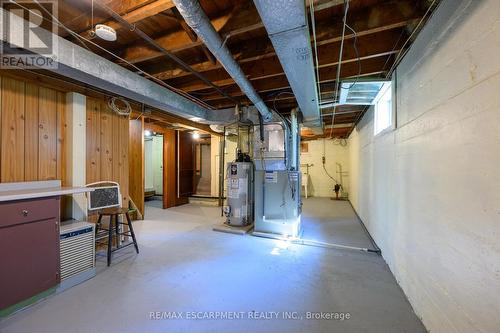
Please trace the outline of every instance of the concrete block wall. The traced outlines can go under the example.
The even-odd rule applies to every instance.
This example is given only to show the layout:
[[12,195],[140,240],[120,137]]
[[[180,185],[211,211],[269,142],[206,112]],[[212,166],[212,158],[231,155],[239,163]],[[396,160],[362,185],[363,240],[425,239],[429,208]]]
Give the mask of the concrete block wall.
[[320,139],[303,142],[308,145],[308,152],[300,154],[301,171],[305,174],[306,170],[305,164],[312,164],[313,166],[309,167],[309,195],[317,197],[334,197],[334,189],[335,181],[329,178],[322,166],[322,156],[325,155],[326,160],[325,167],[329,174],[340,183],[340,175],[336,172],[339,170],[336,164],[338,163],[342,165],[344,184],[344,191],[349,192],[349,150],[348,146],[343,146],[337,141],[326,139]]
[[444,0],[397,69],[397,129],[377,137],[373,137],[373,110],[369,110],[349,139],[350,155],[350,197],[353,205],[382,251],[383,256],[417,313],[431,332],[500,332],[500,326],[500,45],[500,0]]

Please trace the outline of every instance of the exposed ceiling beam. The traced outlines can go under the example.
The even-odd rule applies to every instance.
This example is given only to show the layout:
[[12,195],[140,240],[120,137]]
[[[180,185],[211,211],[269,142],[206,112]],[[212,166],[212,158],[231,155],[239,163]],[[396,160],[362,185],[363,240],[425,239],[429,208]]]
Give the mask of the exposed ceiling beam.
[[[344,0],[313,0],[314,10],[316,12],[328,9],[336,6],[344,4]],[[309,8],[311,1],[312,0],[307,0],[306,3],[306,7]]]
[[[373,6],[357,12],[355,16],[350,17],[349,23],[359,34],[363,31],[400,23],[405,20],[408,25],[408,20],[418,18],[420,15],[415,14],[414,2],[409,0],[401,0],[387,2]],[[237,21],[240,25],[235,24],[230,31],[220,30],[219,18],[212,20],[212,23],[225,39],[228,35],[229,38],[250,32],[253,32],[251,38],[256,38],[255,34],[260,29],[263,38],[266,38],[265,30],[258,14],[254,8],[251,7],[238,12],[238,17],[244,16],[246,20],[231,20],[231,22]],[[158,38],[157,42],[172,52],[178,52],[197,47],[202,45],[201,41],[193,42],[181,31],[181,35],[179,32],[170,33]],[[128,61],[134,63],[153,60],[161,55],[154,50],[150,49],[139,43],[135,43],[126,49],[122,56]],[[324,22],[318,22],[316,26],[318,33],[318,41],[327,43],[336,41],[331,38],[340,38],[341,34],[341,20],[336,20],[332,18]]]
[[[197,42],[198,40],[198,36],[184,20],[182,16],[176,8],[175,7],[171,9],[171,10],[174,16],[185,32],[191,40],[193,42]],[[203,52],[211,64],[216,64],[217,62],[216,58],[213,55],[204,44],[202,47]]]
[[[252,83],[255,88],[260,94],[289,89],[289,84],[285,76],[272,77],[274,78],[253,81]],[[377,77],[386,72],[382,69],[386,63],[386,57],[380,57],[376,58],[371,58],[362,62],[362,69],[360,77]],[[322,90],[324,85],[328,86],[334,82],[336,77],[336,66],[332,66],[332,67],[320,69],[320,74]],[[341,78],[343,79],[356,77],[358,73],[358,65],[354,62],[343,65],[341,72]],[[214,93],[203,97],[204,101],[217,108],[221,108],[229,106],[218,94]],[[243,95],[236,85],[225,88],[225,91],[234,97]],[[386,70],[390,67],[391,63],[389,60]]]
[[[64,24],[69,28],[77,33],[81,33],[91,28],[91,12],[92,0],[71,0],[62,2],[63,6],[79,7],[81,14],[75,16],[68,20],[64,20]],[[118,13],[122,15],[135,10],[157,0],[130,0],[126,1],[120,0],[102,0],[103,3],[111,8]],[[94,24],[103,23],[108,21],[109,17],[100,17],[94,12]],[[78,6],[77,6],[71,2],[78,2]]]
[[[122,18],[130,24],[134,24],[142,20],[160,13],[166,10],[176,7],[171,0],[157,0],[152,2],[150,1],[141,1],[143,5],[141,6],[136,5],[135,7],[130,6],[128,11],[121,10],[117,10],[108,4],[107,6],[114,11],[120,14],[121,13]],[[123,28],[119,23],[114,20],[102,20],[99,22],[94,22],[95,24],[98,23],[104,24],[109,26],[116,30]],[[88,37],[92,31],[92,27],[87,26],[86,30],[80,34],[84,37]]]
[[[395,43],[400,35],[400,31],[394,30],[367,37],[358,38],[358,52],[361,61],[382,56],[388,56],[398,52],[404,40]],[[285,75],[284,74],[277,56],[273,56],[254,63],[246,63],[241,67],[251,81]],[[318,48],[319,69],[338,65],[338,50],[340,47],[340,43],[336,43],[339,45],[323,46]],[[167,83],[179,89],[189,92],[197,91],[209,88],[207,85],[194,79],[191,76],[168,80]],[[225,86],[234,84],[225,71],[222,69],[215,71],[209,71],[204,73],[207,78],[212,81],[218,86]],[[343,63],[357,62],[357,55],[352,45],[344,48],[344,58]]]
[[[255,56],[252,50],[250,56],[240,53],[237,57],[238,62],[242,67],[254,65],[249,63],[257,62],[257,64],[264,62],[266,59],[275,57],[276,55],[270,43],[264,49],[268,51]],[[404,27],[416,20],[412,19],[410,20],[406,20],[386,26],[362,31],[358,33],[358,37],[360,38],[374,34],[381,33],[395,29]],[[163,71],[152,75],[161,80],[166,80],[174,78],[178,78],[191,75],[190,73],[182,70],[183,69],[175,69]],[[205,72],[219,69],[224,70],[219,64],[215,65],[205,62],[207,63],[194,64],[190,66],[200,72]],[[323,47],[327,47],[331,44],[340,42],[340,38],[333,38],[318,45],[319,53],[321,53]],[[348,40],[354,37],[352,35],[348,35],[346,40]],[[339,56],[332,53],[330,56]],[[324,59],[320,54],[320,60]]]
[[[178,30],[180,31],[171,32],[154,39],[158,44],[172,52],[179,52],[198,47],[205,46],[201,40],[192,41],[190,37],[186,34],[184,30]],[[160,53],[153,49],[146,47],[141,43],[135,43],[125,49],[122,54],[122,58],[131,63],[134,64],[146,61],[158,59],[161,55]],[[220,32],[221,30],[233,16],[233,13],[226,13],[223,15],[211,20],[211,22],[216,31]]]

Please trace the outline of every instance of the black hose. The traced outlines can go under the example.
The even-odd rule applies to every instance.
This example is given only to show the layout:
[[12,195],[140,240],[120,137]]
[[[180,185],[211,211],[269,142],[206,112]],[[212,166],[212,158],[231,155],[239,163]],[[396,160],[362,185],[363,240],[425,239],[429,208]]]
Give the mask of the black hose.
[[259,125],[260,141],[263,142],[264,142],[264,126],[263,117],[261,113],[259,111],[258,115],[259,121]]

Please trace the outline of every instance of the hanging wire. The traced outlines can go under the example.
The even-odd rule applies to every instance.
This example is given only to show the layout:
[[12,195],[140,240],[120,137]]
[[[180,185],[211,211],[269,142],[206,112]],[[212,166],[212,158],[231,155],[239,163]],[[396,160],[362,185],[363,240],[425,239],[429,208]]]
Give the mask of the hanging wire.
[[[64,28],[72,35],[78,39],[88,51],[92,52],[84,42],[86,42],[92,45],[133,68],[139,73],[149,78],[153,81],[174,92],[208,109],[212,110],[215,108],[210,105],[199,99],[183,91],[170,85],[148,73],[145,72],[134,64],[123,58],[106,49],[98,44],[84,37],[79,35],[75,32],[67,27],[61,22],[51,13],[41,6],[38,0],[32,0],[36,3],[60,26]],[[8,0],[11,2],[43,20],[50,21],[42,15],[20,4],[15,0]]]
[[288,94],[294,96],[294,93],[292,92],[286,91],[282,91],[278,93],[277,93],[274,98],[273,101],[273,107],[274,111],[278,112],[276,106],[276,102],[279,96],[283,95],[284,94]]
[[[62,28],[72,36],[84,47],[88,50],[90,50],[88,46],[86,45],[82,39],[82,37],[67,27],[61,22],[51,13],[44,7],[42,6],[38,0],[33,0],[46,14],[50,15],[57,25],[61,26]],[[26,7],[21,5],[15,1],[14,0],[10,0],[10,2],[12,2],[24,9],[29,11],[31,13],[35,13]],[[45,19],[44,17],[37,13],[35,14],[43,19]]]
[[333,125],[334,125],[336,109],[338,101],[338,94],[340,77],[342,61],[343,48],[345,39],[346,22],[349,5],[348,1],[344,0],[344,12],[343,23],[341,43],[339,53],[339,59],[337,67],[337,73],[335,82],[334,95],[334,106],[333,110],[332,119],[329,138],[333,138]]
[[435,5],[437,1],[438,0],[434,0],[428,8],[424,15],[413,30],[409,37],[408,37],[398,53],[393,64],[390,69],[386,77],[387,78],[391,77],[394,70],[401,60],[406,54],[409,50],[409,48],[408,47],[405,51],[405,47],[408,43],[419,30],[420,27],[424,21],[431,12]]
[[315,54],[316,70],[317,89],[318,91],[318,103],[320,106],[321,102],[321,88],[320,81],[319,66],[318,53],[317,40],[316,33],[315,20],[314,1],[310,1],[310,14],[312,26],[313,37]]
[[358,68],[358,72],[354,81],[350,86],[346,88],[340,87],[340,89],[346,89],[348,90],[352,88],[359,80],[361,73],[361,61],[357,44],[358,40],[357,32],[349,25],[346,22],[346,27],[353,33],[354,37],[353,42],[353,46],[357,60]]

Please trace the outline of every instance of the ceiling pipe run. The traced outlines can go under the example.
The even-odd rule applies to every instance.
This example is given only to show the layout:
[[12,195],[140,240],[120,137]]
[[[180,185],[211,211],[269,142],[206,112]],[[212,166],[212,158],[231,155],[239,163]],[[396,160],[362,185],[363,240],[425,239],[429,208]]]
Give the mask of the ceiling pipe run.
[[131,24],[114,11],[109,7],[103,3],[97,2],[96,4],[103,9],[124,27],[134,32],[146,42],[154,48],[155,48],[160,52],[177,63],[179,65],[185,70],[191,73],[203,82],[213,88],[222,95],[233,102],[238,103],[238,100],[224,91],[218,86],[216,85],[190,66],[172,53],[167,50],[150,37],[140,29],[134,25]]
[[198,0],[173,0],[174,3],[186,22],[197,35],[204,43],[225,69],[258,110],[266,122],[271,120],[273,117],[271,112],[257,93],[233,57],[220,36],[212,25],[209,19],[199,4]]
[[[45,29],[39,28],[36,33],[41,40],[52,40],[54,45],[50,59],[52,59],[52,65],[40,67],[37,69],[45,70],[67,78],[71,81],[78,82],[111,94],[122,96],[126,98],[190,120],[196,122],[208,124],[225,124],[233,122],[239,118],[234,109],[210,110],[168,89],[83,48]],[[18,31],[8,34],[0,34],[2,45],[3,57],[10,53],[14,58],[19,52],[19,48],[24,50],[24,34],[23,27],[28,26],[28,22],[16,15],[11,14],[0,7],[0,17],[5,18],[8,14],[12,27],[17,27]],[[48,55],[40,55],[48,60]],[[252,108],[248,108],[250,113]]]
[[311,42],[306,15],[306,8],[303,0],[253,0],[261,18],[295,96],[304,120],[304,126],[311,128],[315,134],[323,134],[323,128],[318,101],[318,94],[312,54]]

